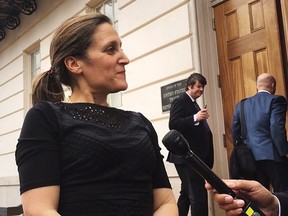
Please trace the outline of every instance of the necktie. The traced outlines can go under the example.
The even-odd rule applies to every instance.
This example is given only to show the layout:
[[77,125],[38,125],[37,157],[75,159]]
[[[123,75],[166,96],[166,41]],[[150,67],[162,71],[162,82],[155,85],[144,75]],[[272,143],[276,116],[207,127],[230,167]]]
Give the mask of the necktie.
[[193,104],[197,111],[200,111],[201,110],[199,106],[196,101],[193,101]]

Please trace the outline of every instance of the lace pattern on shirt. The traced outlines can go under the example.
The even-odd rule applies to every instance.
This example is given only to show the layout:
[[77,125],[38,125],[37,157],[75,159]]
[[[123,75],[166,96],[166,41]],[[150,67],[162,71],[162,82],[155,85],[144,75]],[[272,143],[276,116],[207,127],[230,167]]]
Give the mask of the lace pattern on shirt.
[[125,118],[123,118],[124,111],[121,111],[122,115],[115,115],[115,112],[120,112],[118,111],[120,110],[109,107],[105,107],[94,104],[84,104],[86,103],[80,104],[80,103],[76,106],[72,104],[60,103],[59,102],[59,106],[63,109],[65,113],[77,120],[92,121],[93,121],[99,124],[106,125],[108,128],[113,129],[119,129],[123,128],[123,124],[125,120]]

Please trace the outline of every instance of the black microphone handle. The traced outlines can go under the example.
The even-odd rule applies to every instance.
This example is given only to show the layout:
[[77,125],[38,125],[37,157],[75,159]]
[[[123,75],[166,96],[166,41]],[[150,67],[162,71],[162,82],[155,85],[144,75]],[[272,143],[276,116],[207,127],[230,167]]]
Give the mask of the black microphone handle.
[[[196,154],[191,151],[188,143],[186,139],[176,130],[172,129],[163,137],[162,141],[166,148],[172,153],[178,156],[180,156],[201,176],[220,194],[227,194],[231,195],[234,199],[237,198],[235,192],[230,188],[202,161]],[[243,199],[245,204],[242,208],[244,212],[240,215],[247,216],[266,216],[259,208],[252,203],[248,202]]]
[[186,156],[184,156],[185,161],[189,163],[188,164],[192,166],[192,168],[210,184],[218,193],[224,194],[228,194],[235,198],[236,196],[235,192],[226,185],[214,172],[211,172],[211,170],[197,155],[190,151],[189,152]]
[[[183,157],[188,164],[201,176],[219,193],[222,194],[227,194],[231,195],[234,199],[237,198],[236,193],[223,182],[199,157],[190,150],[187,154]],[[245,203],[245,204],[242,208],[244,212],[240,215],[247,216],[266,216],[260,209],[251,202],[249,202],[243,199]]]

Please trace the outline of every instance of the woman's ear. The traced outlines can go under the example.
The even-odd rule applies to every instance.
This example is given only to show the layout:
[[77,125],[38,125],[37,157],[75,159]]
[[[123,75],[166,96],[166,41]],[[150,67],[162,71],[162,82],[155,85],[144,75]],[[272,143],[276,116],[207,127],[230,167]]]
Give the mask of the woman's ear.
[[79,63],[80,63],[76,58],[72,56],[69,56],[64,59],[64,63],[68,70],[73,73],[76,74],[80,74],[82,71],[81,67]]

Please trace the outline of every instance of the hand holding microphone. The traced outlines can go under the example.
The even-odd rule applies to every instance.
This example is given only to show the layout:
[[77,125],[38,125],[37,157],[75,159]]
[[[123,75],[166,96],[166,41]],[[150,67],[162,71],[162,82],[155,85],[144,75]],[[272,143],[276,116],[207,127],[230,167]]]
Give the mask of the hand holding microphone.
[[[235,191],[237,191],[238,195],[245,199],[250,200],[263,210],[263,213],[270,216],[280,216],[279,211],[280,207],[277,198],[273,194],[257,181],[246,180],[232,179],[226,179],[228,180],[223,180],[227,186]],[[218,204],[219,208],[225,211],[227,215],[232,216],[236,216],[240,215],[243,211],[243,206],[245,205],[245,201],[243,199],[237,198],[236,199],[226,194],[222,194],[215,192],[213,194],[213,198]],[[207,190],[213,190],[212,186],[207,182],[206,182],[205,186]],[[281,215],[287,215],[281,212]]]
[[[195,154],[190,150],[189,145],[185,138],[176,130],[171,130],[163,137],[162,141],[165,147],[172,153],[179,156],[183,157],[188,164],[192,166],[192,168],[210,184],[218,193],[223,194],[228,194],[235,198],[236,198],[236,193],[225,184],[206,164]],[[246,216],[265,216],[265,214],[256,206],[253,203],[245,201],[243,208],[242,206],[243,212],[241,215]]]

